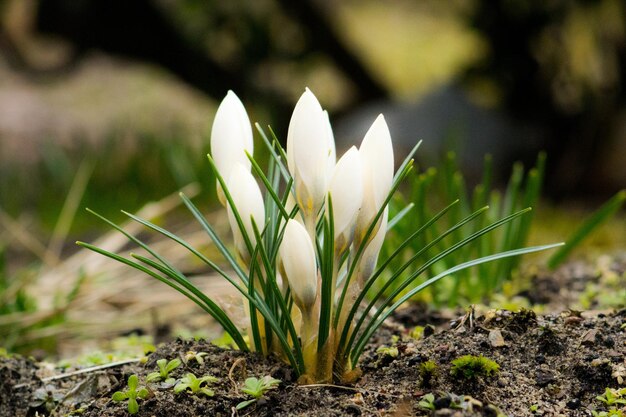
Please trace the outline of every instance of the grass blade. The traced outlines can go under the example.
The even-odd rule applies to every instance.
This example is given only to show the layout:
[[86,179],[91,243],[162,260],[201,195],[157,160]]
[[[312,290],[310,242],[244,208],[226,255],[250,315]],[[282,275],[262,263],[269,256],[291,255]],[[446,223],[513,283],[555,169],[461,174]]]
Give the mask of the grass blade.
[[562,248],[552,255],[548,262],[548,265],[552,270],[563,262],[574,248],[598,227],[616,213],[622,206],[626,200],[626,190],[621,190],[590,216],[567,240],[565,244]]

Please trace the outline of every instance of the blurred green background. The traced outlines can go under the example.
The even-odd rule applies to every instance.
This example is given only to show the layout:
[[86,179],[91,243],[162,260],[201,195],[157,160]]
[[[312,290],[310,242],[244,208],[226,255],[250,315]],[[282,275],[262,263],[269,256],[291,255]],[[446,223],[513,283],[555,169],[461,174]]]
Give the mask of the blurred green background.
[[[87,206],[117,221],[119,208],[134,212],[148,202],[158,200],[193,182],[201,184],[198,204],[209,213],[212,206],[213,183],[205,159],[214,109],[228,89],[234,90],[245,103],[253,122],[271,125],[284,140],[292,107],[306,85],[311,88],[331,115],[340,147],[356,143],[379,111],[386,115],[398,151],[409,148],[420,138],[426,144],[418,156],[420,167],[436,166],[448,150],[456,150],[469,179],[480,177],[483,153],[493,153],[495,178],[504,184],[516,159],[531,167],[541,149],[548,153],[544,201],[575,209],[543,221],[566,231],[588,210],[626,186],[626,6],[620,0],[533,1],[515,0],[395,1],[263,0],[2,0],[0,4],[0,251],[3,258],[2,311],[37,311],[38,297],[18,299],[46,268],[56,268],[78,250],[72,241],[94,239],[108,229],[82,210]],[[47,304],[65,307],[73,298],[79,275],[75,273],[67,283],[57,285],[60,296]],[[613,245],[624,245],[623,221],[609,231]],[[173,215],[168,221],[184,228],[189,218]]]

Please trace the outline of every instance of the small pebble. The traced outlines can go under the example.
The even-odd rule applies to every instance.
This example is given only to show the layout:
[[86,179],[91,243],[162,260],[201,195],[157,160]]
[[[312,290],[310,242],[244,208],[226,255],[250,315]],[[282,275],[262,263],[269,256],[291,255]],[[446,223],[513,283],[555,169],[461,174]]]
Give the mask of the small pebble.
[[596,342],[598,334],[598,331],[595,329],[590,329],[592,330],[588,330],[582,337],[581,340],[581,344],[587,346],[593,346]]
[[497,348],[497,347],[501,347],[505,345],[505,342],[500,330],[495,329],[497,330],[490,330],[488,338],[491,345],[491,346]]
[[581,403],[581,401],[577,398],[576,398],[569,400],[566,404],[566,406],[570,409],[577,409],[580,407]]
[[426,338],[434,334],[435,332],[435,327],[429,324],[424,327],[423,334],[422,333],[423,338]]
[[483,411],[483,416],[486,417],[497,417],[501,414],[499,414],[497,409],[491,405],[486,406]]
[[551,372],[539,370],[536,373],[535,378],[536,384],[540,387],[545,387],[555,381],[555,377],[554,376]]

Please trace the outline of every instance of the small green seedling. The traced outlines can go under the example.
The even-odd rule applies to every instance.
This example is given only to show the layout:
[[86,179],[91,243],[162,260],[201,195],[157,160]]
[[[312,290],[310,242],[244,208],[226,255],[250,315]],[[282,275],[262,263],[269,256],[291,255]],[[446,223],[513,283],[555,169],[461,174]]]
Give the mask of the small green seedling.
[[429,386],[431,382],[436,376],[438,372],[438,365],[434,361],[431,360],[424,362],[419,365],[419,373],[422,380],[422,385]]
[[195,360],[198,364],[203,365],[204,361],[203,357],[208,355],[208,352],[203,352],[189,351],[185,354],[184,359],[185,357],[185,362],[187,363],[192,360]]
[[538,404],[534,404],[530,406],[529,409],[530,412],[535,413],[538,411],[539,407],[539,405]]
[[422,397],[418,404],[421,408],[428,410],[435,410],[436,408],[434,403],[435,399],[434,394],[430,393],[422,396]]
[[167,359],[161,359],[157,360],[157,365],[160,371],[152,372],[146,376],[146,382],[154,382],[163,381],[169,384],[173,384],[175,380],[169,377],[169,373],[175,369],[181,364],[181,359],[176,358],[168,362]]
[[387,356],[393,358],[394,358],[398,357],[399,353],[398,348],[395,346],[391,346],[389,347],[385,346],[381,346],[375,351],[383,357]]
[[219,380],[214,377],[209,375],[198,378],[192,373],[187,373],[185,377],[182,378],[174,388],[174,392],[178,394],[184,391],[187,392],[188,389],[192,394],[203,394],[209,397],[214,396],[214,391],[202,385],[216,382]]
[[611,406],[619,404],[622,405],[626,405],[626,398],[622,398],[626,395],[626,388],[618,389],[614,389],[606,388],[604,394],[596,397],[597,400],[603,402],[606,406]]
[[129,376],[127,383],[128,387],[128,391],[118,391],[113,394],[112,400],[116,402],[120,402],[128,399],[128,411],[130,414],[134,414],[138,413],[139,409],[139,405],[137,401],[137,398],[143,399],[147,398],[149,394],[148,390],[144,387],[139,387],[139,380],[137,374],[133,374]]
[[32,407],[38,407],[43,406],[50,413],[56,406],[59,403],[64,399],[65,395],[57,390],[53,385],[47,385],[37,389],[33,394],[34,400],[28,404]]
[[452,361],[452,366],[450,372],[451,376],[458,376],[467,379],[474,379],[478,377],[487,377],[494,376],[499,370],[499,365],[494,361],[482,356],[465,355]]
[[419,339],[423,336],[425,328],[424,326],[418,326],[420,325],[416,326],[410,331],[409,336],[414,339],[418,340]]
[[279,385],[281,381],[270,376],[265,376],[260,379],[254,377],[250,377],[245,380],[244,386],[241,391],[253,397],[253,399],[240,402],[236,407],[237,410],[240,410],[246,407],[255,402],[259,399],[268,391],[275,388]]

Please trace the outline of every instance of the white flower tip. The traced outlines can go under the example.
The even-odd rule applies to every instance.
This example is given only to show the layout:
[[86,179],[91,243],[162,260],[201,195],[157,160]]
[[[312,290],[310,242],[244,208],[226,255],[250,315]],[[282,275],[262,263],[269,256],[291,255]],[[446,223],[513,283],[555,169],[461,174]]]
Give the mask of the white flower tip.
[[306,89],[298,101],[296,105],[290,120],[287,138],[287,150],[288,168],[295,182],[296,197],[305,218],[315,216],[323,203],[327,189],[329,179],[335,164],[335,150],[331,127],[328,118],[317,99],[310,90]]
[[393,150],[390,132],[387,124],[383,115],[381,113],[373,123],[363,139],[360,149],[369,155],[370,158],[384,158],[386,163],[393,162]]
[[233,105],[244,107],[242,102],[235,92],[231,90],[228,90],[221,103],[219,107],[225,106],[229,106]]
[[370,127],[370,131],[379,135],[383,135],[385,139],[389,138],[389,142],[391,139],[389,129],[385,118],[383,114],[379,114],[375,120]]
[[391,188],[393,180],[394,160],[393,147],[389,130],[383,115],[381,114],[376,119],[366,134],[362,142],[359,150],[363,161],[364,177],[364,197],[363,206],[359,214],[358,227],[360,235],[368,228],[370,223],[382,205],[388,194]]
[[251,155],[253,151],[253,141],[252,130],[247,113],[243,104],[233,91],[229,90],[219,106],[215,115],[211,132],[211,152],[217,168],[221,175],[227,178],[232,168],[238,161],[249,167],[249,161],[243,151],[248,151]]
[[298,101],[294,110],[294,114],[300,107],[301,111],[305,111],[309,112],[311,111],[318,112],[322,112],[323,110],[317,98],[312,91],[306,88],[305,92],[301,95]]

